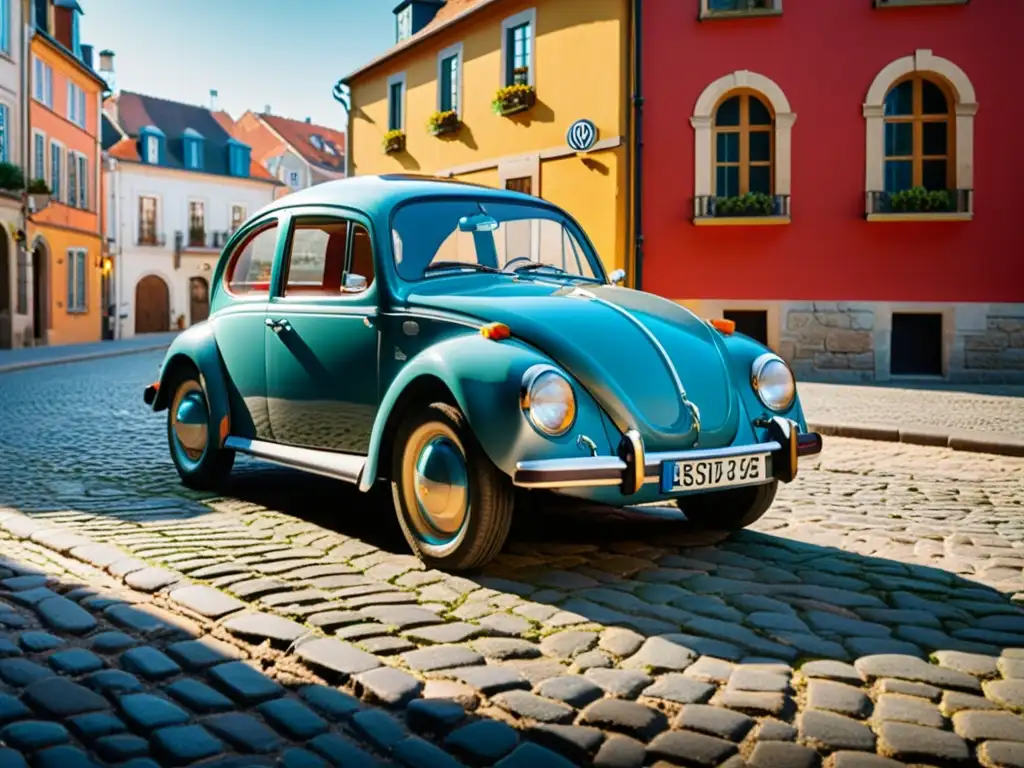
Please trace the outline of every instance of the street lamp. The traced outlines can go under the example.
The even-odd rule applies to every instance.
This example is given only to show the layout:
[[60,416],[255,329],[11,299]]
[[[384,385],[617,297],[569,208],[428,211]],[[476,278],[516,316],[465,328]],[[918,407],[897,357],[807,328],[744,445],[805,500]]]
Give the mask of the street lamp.
[[332,96],[342,107],[346,113],[345,148],[345,156],[344,161],[346,178],[350,176],[350,151],[351,141],[350,137],[352,124],[351,107],[351,91],[344,79],[340,79],[334,86],[332,90]]

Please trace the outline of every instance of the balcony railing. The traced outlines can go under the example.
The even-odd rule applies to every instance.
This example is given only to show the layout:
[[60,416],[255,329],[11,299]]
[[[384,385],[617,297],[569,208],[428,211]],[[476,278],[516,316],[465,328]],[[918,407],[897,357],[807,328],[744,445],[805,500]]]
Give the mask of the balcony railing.
[[781,13],[777,0],[700,0],[700,18],[729,18],[745,16],[754,16],[775,15]]
[[230,235],[227,230],[216,230],[212,231],[200,230],[191,230],[187,232],[177,231],[175,239],[178,249],[209,250],[217,250],[224,247]]
[[732,197],[720,197],[708,195],[696,196],[694,200],[694,220],[721,219],[767,218],[788,219],[790,215],[790,195],[747,195]]
[[166,243],[166,238],[163,233],[159,233],[152,230],[141,229],[138,234],[137,245],[141,246],[158,247],[163,247]]
[[905,216],[947,218],[951,216],[967,216],[973,212],[972,200],[973,190],[969,189],[945,190],[926,190],[922,188],[914,188],[894,193],[883,191],[870,191],[866,193],[866,212],[869,217]]

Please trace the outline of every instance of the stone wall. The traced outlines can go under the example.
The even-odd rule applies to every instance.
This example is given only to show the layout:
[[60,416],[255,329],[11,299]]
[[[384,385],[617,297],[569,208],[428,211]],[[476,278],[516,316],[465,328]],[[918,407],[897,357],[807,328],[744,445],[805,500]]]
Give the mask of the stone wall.
[[782,313],[778,353],[789,362],[797,376],[807,376],[856,381],[869,381],[875,378],[875,353],[873,347],[873,333],[875,325],[875,313],[871,305],[843,302],[815,302],[787,305]]
[[980,371],[1024,371],[1024,316],[988,315],[985,332],[964,335],[965,369]]

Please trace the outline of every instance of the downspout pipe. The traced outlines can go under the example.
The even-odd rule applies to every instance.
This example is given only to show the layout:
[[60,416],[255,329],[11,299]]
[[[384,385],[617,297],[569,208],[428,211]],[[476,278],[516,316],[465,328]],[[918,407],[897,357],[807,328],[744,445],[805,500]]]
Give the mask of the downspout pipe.
[[346,178],[351,177],[351,161],[350,156],[352,119],[351,110],[351,91],[343,78],[337,82],[333,88],[332,93],[333,98],[342,106],[346,113],[345,146],[344,172]]
[[643,290],[644,243],[643,232],[643,107],[644,103],[642,70],[643,58],[643,0],[633,0],[633,91],[631,99],[633,112],[633,206],[634,260],[634,289]]

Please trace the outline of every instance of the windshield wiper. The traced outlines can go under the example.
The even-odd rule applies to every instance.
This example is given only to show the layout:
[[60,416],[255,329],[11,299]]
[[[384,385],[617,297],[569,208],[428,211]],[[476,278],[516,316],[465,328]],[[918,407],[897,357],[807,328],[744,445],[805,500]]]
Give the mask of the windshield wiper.
[[501,271],[496,268],[474,262],[465,262],[450,260],[434,261],[424,268],[424,274],[435,269],[450,269],[459,268],[483,272],[498,273]]

